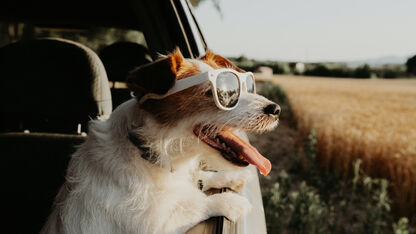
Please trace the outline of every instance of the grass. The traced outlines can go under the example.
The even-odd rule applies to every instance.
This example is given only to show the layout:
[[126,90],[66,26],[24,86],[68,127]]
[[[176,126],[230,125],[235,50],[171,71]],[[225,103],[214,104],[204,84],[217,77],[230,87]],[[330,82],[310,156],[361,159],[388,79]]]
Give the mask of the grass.
[[387,178],[391,183],[391,195],[396,212],[401,215],[413,215],[416,211],[416,80],[368,80],[292,77],[278,76],[273,78],[273,82],[282,86],[286,92],[290,103],[290,108],[296,121],[298,130],[306,135],[315,128],[319,163],[325,168],[330,168],[339,173],[346,179],[353,174],[352,163],[357,159],[362,159],[362,170],[371,177]]

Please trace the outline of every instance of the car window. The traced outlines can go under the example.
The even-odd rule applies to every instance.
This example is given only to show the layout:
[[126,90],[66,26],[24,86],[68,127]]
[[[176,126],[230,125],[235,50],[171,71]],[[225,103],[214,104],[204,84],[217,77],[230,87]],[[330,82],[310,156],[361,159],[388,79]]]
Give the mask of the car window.
[[192,32],[198,51],[198,52],[200,55],[204,54],[206,45],[204,44],[204,40],[201,33],[199,28],[196,22],[193,14],[191,5],[185,0],[181,0],[182,5]]
[[59,27],[36,25],[21,23],[5,23],[0,22],[0,41],[0,47],[13,42],[25,39],[30,39],[48,37],[54,37],[72,40],[80,43],[90,48],[96,52],[98,52],[104,47],[120,41],[137,43],[147,48],[147,44],[143,32],[137,30],[127,29],[123,29],[112,27],[91,26],[87,27],[64,27],[66,28]]

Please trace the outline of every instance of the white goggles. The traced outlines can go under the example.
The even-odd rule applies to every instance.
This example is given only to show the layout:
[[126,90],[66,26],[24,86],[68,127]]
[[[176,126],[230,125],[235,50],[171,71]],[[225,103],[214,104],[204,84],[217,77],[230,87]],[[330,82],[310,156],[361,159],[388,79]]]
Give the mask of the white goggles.
[[202,73],[179,80],[176,81],[174,86],[165,94],[161,95],[150,93],[147,94],[140,99],[140,104],[141,104],[148,99],[161,99],[196,85],[209,81],[211,85],[211,88],[215,103],[217,107],[223,110],[232,110],[238,105],[241,92],[256,93],[255,80],[252,72],[240,73],[232,69],[225,68],[210,71]]

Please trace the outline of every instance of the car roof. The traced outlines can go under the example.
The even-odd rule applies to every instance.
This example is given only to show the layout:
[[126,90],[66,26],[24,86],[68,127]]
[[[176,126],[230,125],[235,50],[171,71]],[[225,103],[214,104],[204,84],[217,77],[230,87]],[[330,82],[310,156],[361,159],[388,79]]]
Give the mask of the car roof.
[[108,1],[90,0],[53,1],[39,0],[35,1],[25,0],[3,0],[0,10],[0,19],[8,21],[18,21],[48,26],[71,27],[80,27],[90,25],[112,26],[116,27],[138,29],[139,25],[137,21],[137,12],[134,11],[134,4],[145,2],[141,0],[122,0],[107,2]]

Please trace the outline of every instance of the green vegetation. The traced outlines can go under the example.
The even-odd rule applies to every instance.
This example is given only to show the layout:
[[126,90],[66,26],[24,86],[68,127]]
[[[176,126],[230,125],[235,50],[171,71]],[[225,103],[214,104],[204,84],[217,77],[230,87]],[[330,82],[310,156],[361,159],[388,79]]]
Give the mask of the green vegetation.
[[408,59],[406,63],[406,65],[407,73],[411,75],[416,75],[416,55],[414,55],[414,56]]
[[406,69],[405,66],[401,65],[383,65],[382,67],[374,68],[372,69],[373,75],[374,73],[376,77],[381,77],[390,79],[407,77],[411,74],[406,73]]
[[[348,179],[343,178],[342,175],[333,170],[324,169],[319,165],[316,132],[312,129],[309,135],[299,141],[298,150],[291,155],[290,164],[285,166],[285,169],[280,171],[274,185],[263,189],[263,201],[266,217],[268,233],[335,233],[339,234],[346,233],[371,233],[382,234],[386,233],[405,234],[412,233],[408,218],[403,217],[398,219],[391,213],[391,202],[388,192],[389,185],[388,180],[368,177],[361,169],[361,159],[352,162],[352,177]],[[290,103],[286,96],[283,88],[268,82],[258,84],[260,93],[272,100],[278,101],[284,112],[290,112]],[[288,114],[285,118],[292,115]]]
[[233,58],[233,57],[229,58],[234,64],[243,69],[247,71],[256,71],[259,67],[264,66],[266,66],[272,68],[274,74],[291,74],[293,69],[290,67],[289,63],[268,60],[262,61],[251,59],[248,58],[244,56],[240,56],[240,57]]
[[268,233],[380,233],[409,233],[407,218],[402,218],[396,224],[390,211],[390,200],[388,196],[388,181],[384,179],[376,179],[366,176],[360,169],[361,160],[355,161],[353,165],[354,177],[348,181],[344,181],[334,173],[320,169],[316,161],[316,141],[315,132],[312,130],[305,143],[303,152],[295,155],[295,161],[292,168],[288,168],[288,172],[282,171],[273,187],[265,190],[263,194],[263,199],[267,223]]
[[284,62],[268,60],[263,61],[259,60],[250,59],[244,56],[228,58],[235,64],[245,70],[250,71],[256,71],[259,67],[264,66],[272,68],[274,74],[279,74],[302,75],[309,76],[330,77],[353,78],[401,78],[416,75],[416,55],[409,59],[406,64],[398,65],[389,64],[371,67],[368,63],[358,67],[350,67],[344,63],[333,63],[329,62],[325,63],[305,63],[305,69],[302,71],[296,70],[296,62]]
[[308,76],[341,77],[345,78],[349,77],[354,78],[370,78],[372,74],[371,70],[369,65],[366,64],[362,66],[358,67],[354,69],[342,64],[327,64],[319,63],[317,64],[311,64],[307,66],[307,68],[303,74],[304,75]]

